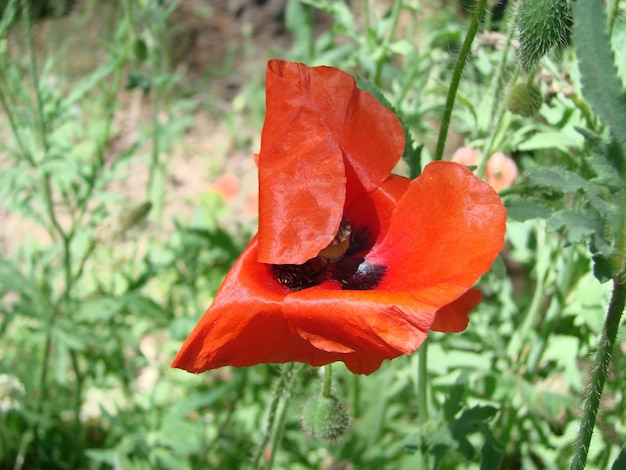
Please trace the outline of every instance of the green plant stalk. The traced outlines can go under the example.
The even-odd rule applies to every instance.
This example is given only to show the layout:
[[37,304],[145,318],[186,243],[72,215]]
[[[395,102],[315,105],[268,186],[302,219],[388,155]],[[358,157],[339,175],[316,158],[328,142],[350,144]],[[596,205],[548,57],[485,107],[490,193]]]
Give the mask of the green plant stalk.
[[455,67],[448,92],[437,143],[434,160],[441,160],[443,157],[444,150],[451,119],[452,111],[455,103],[456,95],[467,59],[470,53],[472,44],[478,30],[486,8],[487,0],[478,0],[477,4],[474,11],[468,31],[460,51]]
[[562,268],[558,270],[558,277],[555,284],[556,291],[553,293],[539,336],[538,341],[534,344],[526,362],[526,372],[529,376],[533,376],[546,349],[551,334],[563,308],[564,299],[570,287],[574,262],[574,258],[573,247],[569,246],[562,250],[562,257],[564,264]]
[[290,400],[293,392],[298,383],[298,380],[300,373],[304,368],[304,364],[300,363],[291,363],[295,365],[289,375],[287,383],[282,395],[282,404],[272,434],[269,447],[269,459],[266,468],[270,470],[273,465],[274,459],[283,436],[285,428],[285,423]]
[[[51,227],[47,227],[48,231],[53,239],[61,238],[63,245],[65,288],[64,293],[58,301],[68,303],[72,282],[71,267],[71,238],[60,224],[56,215],[52,193],[51,175],[47,171],[42,174],[43,197]],[[29,74],[35,90],[38,128],[43,152],[43,160],[45,160],[48,152],[47,127],[43,110],[43,98],[40,90],[30,11],[30,6],[26,0],[22,0],[21,4],[23,17],[26,27],[27,43],[29,58]],[[61,309],[58,302],[51,310],[46,332],[42,357],[42,366],[39,378],[39,394],[35,406],[36,414],[40,415],[48,396],[47,380],[50,356],[49,352],[52,347],[52,340],[53,328]],[[33,423],[33,430],[36,446],[37,445],[39,423]]]
[[394,37],[398,23],[399,18],[399,14],[403,6],[403,0],[395,0],[392,9],[391,24],[384,39],[382,47],[383,47],[383,52],[377,60],[375,72],[373,80],[374,84],[379,87],[381,86],[382,70],[387,57],[387,49]]
[[361,415],[361,410],[360,387],[360,380],[359,376],[355,374],[351,374],[351,385],[352,399],[351,397],[352,403],[352,414],[354,420],[358,419]]
[[591,381],[586,390],[581,421],[578,434],[574,446],[574,452],[571,464],[571,470],[583,470],[585,465],[602,395],[603,389],[607,376],[612,353],[624,308],[626,299],[626,284],[614,280],[612,296],[596,354],[592,364],[592,370]]
[[[429,420],[428,399],[428,371],[427,367],[428,357],[428,338],[426,338],[419,348],[418,351],[417,389],[417,396],[418,416],[419,422],[423,425]],[[422,469],[427,469],[430,467],[428,451],[421,454],[422,460]]]
[[[518,367],[522,366],[525,361],[527,353],[527,349],[532,341],[529,337],[530,331],[538,322],[541,311],[541,306],[546,289],[546,278],[550,267],[549,263],[537,263],[536,286],[532,299],[523,323],[521,326],[519,336],[520,340],[519,351],[517,355],[517,363]],[[545,239],[545,230],[540,229],[536,230],[537,244],[537,252],[547,249]]]
[[280,404],[290,376],[295,368],[296,363],[292,362],[285,365],[279,378],[269,409],[267,424],[264,434],[251,465],[252,469],[260,469],[261,460],[264,454],[265,449],[270,441],[277,419],[277,411]]
[[332,397],[332,364],[328,364],[324,366],[324,370],[323,393],[323,397],[328,398]]
[[43,109],[43,99],[41,95],[36,59],[32,29],[32,24],[30,12],[30,3],[26,0],[22,0],[21,5],[23,17],[26,27],[27,44],[29,56],[29,71],[34,88],[36,101],[36,107],[38,115],[39,135],[45,156],[48,150],[47,131],[47,127],[45,119],[45,115]]
[[[34,168],[36,164],[31,154],[27,150],[22,140],[15,118],[12,108],[7,101],[4,88],[0,86],[0,103],[4,111],[8,118],[12,133],[20,150],[21,154],[26,160],[30,166]],[[3,73],[5,64],[0,65],[0,74],[2,74],[2,80],[0,80],[0,84],[6,80],[5,74]]]

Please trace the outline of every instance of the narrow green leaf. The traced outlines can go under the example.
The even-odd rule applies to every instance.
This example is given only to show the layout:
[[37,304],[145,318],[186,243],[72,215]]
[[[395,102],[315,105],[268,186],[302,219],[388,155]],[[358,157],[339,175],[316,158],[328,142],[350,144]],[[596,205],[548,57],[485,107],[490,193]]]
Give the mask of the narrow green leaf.
[[96,85],[99,82],[111,73],[115,69],[117,65],[115,61],[109,61],[84,78],[74,86],[72,92],[68,95],[64,101],[64,106],[68,107],[83,98],[83,96],[93,89]]
[[2,12],[0,23],[0,39],[4,37],[7,33],[12,24],[14,19],[16,15],[16,8],[17,0],[9,0],[8,4],[4,5],[4,9]]
[[603,121],[610,129],[622,148],[626,148],[626,94],[623,83],[618,75],[614,55],[607,30],[606,4],[602,0],[579,0],[573,4],[574,17],[573,40],[579,63],[583,95]]

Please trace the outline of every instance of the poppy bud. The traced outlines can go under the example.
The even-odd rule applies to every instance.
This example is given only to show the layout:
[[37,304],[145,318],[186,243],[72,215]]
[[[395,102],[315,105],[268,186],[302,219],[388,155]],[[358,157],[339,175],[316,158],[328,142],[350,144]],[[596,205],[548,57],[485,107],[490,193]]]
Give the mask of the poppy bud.
[[145,61],[148,55],[148,49],[145,41],[141,38],[136,38],[133,42],[133,50],[134,58],[141,62]]
[[507,101],[507,106],[510,112],[525,117],[531,117],[536,115],[539,111],[543,102],[543,97],[540,91],[536,86],[523,83],[518,83],[512,87],[509,93]]
[[334,396],[330,396],[319,395],[311,398],[304,407],[301,417],[301,425],[305,432],[315,437],[332,443],[337,441],[343,436],[349,425],[350,418],[342,403]]
[[515,26],[519,32],[519,59],[521,67],[524,71],[529,71],[555,46],[565,44],[569,28],[571,15],[568,0],[525,0],[520,4]]

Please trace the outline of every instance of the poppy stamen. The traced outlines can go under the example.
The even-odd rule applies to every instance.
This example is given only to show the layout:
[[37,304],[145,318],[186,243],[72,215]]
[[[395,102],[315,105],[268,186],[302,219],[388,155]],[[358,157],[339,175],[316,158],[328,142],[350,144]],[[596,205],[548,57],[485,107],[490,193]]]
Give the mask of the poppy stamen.
[[349,248],[352,231],[350,224],[345,218],[342,218],[337,234],[328,246],[319,252],[319,257],[325,260],[330,264],[334,263],[343,257]]

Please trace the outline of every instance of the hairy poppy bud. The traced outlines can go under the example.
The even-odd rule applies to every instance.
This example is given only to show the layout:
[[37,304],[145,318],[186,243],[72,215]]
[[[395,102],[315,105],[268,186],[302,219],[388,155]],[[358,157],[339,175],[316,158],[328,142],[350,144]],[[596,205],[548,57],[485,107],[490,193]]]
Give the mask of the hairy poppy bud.
[[535,116],[539,111],[543,102],[543,98],[541,92],[536,86],[523,83],[518,83],[511,88],[507,100],[507,106],[510,112],[525,117]]
[[555,46],[565,44],[569,28],[571,15],[568,0],[522,0],[517,17],[516,26],[519,33],[519,59],[522,70],[529,71]]
[[313,436],[324,440],[328,442],[335,442],[341,438],[347,429],[349,425],[350,418],[342,403],[334,396],[327,396],[319,395],[311,398],[304,407],[301,418],[301,423],[304,431]]

